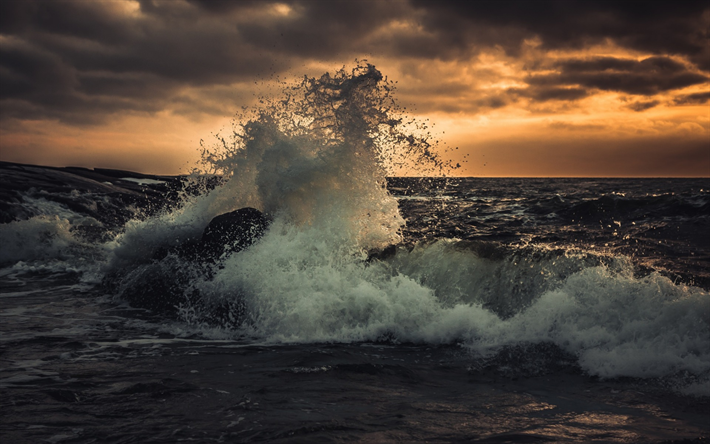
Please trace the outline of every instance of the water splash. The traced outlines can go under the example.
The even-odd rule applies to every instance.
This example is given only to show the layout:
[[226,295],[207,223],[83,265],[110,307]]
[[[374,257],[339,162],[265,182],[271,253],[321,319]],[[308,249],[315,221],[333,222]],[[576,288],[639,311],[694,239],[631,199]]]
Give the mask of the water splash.
[[295,224],[316,226],[332,235],[344,236],[351,244],[360,248],[376,248],[400,241],[399,231],[404,222],[399,213],[396,202],[385,188],[385,175],[414,168],[420,173],[446,174],[453,167],[440,158],[425,125],[404,117],[393,97],[394,86],[373,65],[362,62],[348,72],[343,67],[333,75],[327,73],[318,78],[305,77],[299,82],[286,86],[280,99],[266,100],[264,106],[254,111],[250,119],[236,122],[230,138],[218,137],[218,144],[204,149],[203,158],[205,167],[230,179],[220,192],[220,200],[235,199],[234,206],[250,206],[263,210],[268,214],[286,217]]
[[[710,295],[701,289],[676,285],[662,276],[635,277],[633,265],[623,260],[613,261],[520,251],[486,257],[451,240],[419,245],[412,250],[401,247],[389,261],[367,261],[366,251],[400,243],[403,221],[396,201],[385,188],[385,176],[412,163],[443,173],[446,169],[427,136],[398,114],[390,83],[371,65],[363,63],[351,70],[305,79],[286,88],[281,98],[267,101],[246,120],[236,122],[231,135],[204,149],[204,167],[224,177],[221,186],[186,201],[180,208],[155,218],[133,222],[115,242],[113,266],[120,269],[120,290],[146,286],[146,279],[158,282],[145,297],[163,298],[185,322],[228,336],[249,336],[271,341],[295,342],[383,340],[447,343],[457,341],[473,352],[485,355],[505,347],[531,342],[548,343],[574,357],[585,372],[605,377],[624,376],[655,377],[685,370],[706,377],[710,371]],[[213,216],[245,206],[259,208],[273,219],[264,237],[247,250],[227,255],[216,264],[195,263],[171,254],[155,257],[156,250],[196,239]]]
[[217,135],[214,145],[203,144],[202,170],[221,175],[224,183],[210,192],[186,200],[180,208],[151,219],[131,222],[113,246],[112,269],[121,268],[131,263],[144,261],[163,246],[183,243],[197,237],[214,216],[243,207],[254,207],[274,218],[281,218],[297,226],[312,227],[352,254],[399,242],[404,221],[399,213],[397,202],[386,189],[385,175],[414,168],[421,174],[445,174],[455,167],[438,156],[437,145],[424,124],[405,117],[393,97],[394,85],[371,64],[359,62],[348,72],[344,67],[333,74],[326,73],[319,78],[304,77],[301,81],[285,86],[280,97],[262,100],[263,105],[233,122],[232,132],[227,136]]

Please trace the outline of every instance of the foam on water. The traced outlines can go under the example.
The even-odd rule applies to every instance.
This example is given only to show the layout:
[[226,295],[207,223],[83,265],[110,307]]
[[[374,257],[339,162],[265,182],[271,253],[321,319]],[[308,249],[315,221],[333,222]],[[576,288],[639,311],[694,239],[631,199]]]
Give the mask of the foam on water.
[[[22,197],[24,210],[30,217],[25,220],[17,220],[4,224],[0,224],[0,265],[15,264],[20,261],[27,261],[40,260],[44,262],[53,260],[70,261],[74,259],[80,260],[89,256],[88,251],[96,250],[96,246],[77,234],[77,230],[88,229],[102,226],[101,222],[93,218],[73,211],[65,205],[42,198],[38,198],[25,195]],[[66,268],[72,266],[67,263],[61,267]]]
[[[471,255],[468,262],[461,262],[462,257],[440,255],[437,261],[426,263],[414,274],[405,274],[396,265],[384,263],[367,264],[354,257],[343,256],[327,244],[316,230],[301,230],[277,225],[253,249],[231,256],[212,279],[199,283],[199,290],[215,299],[238,297],[246,303],[248,314],[239,332],[286,342],[347,342],[387,338],[402,341],[445,343],[458,341],[471,350],[483,355],[490,354],[504,346],[526,343],[550,342],[578,357],[580,366],[590,374],[606,377],[626,376],[657,377],[685,370],[701,375],[710,371],[710,295],[701,289],[675,285],[669,279],[657,274],[636,278],[630,265],[597,265],[570,272],[567,263],[557,267],[549,263],[546,268],[563,276],[524,303],[513,293],[499,292],[497,301],[490,301],[484,289],[498,278],[507,279],[494,269],[506,270],[510,264],[506,259],[496,264]],[[517,312],[508,318],[495,311],[507,312],[517,304]],[[450,269],[448,276],[436,276],[436,267]],[[195,313],[185,313],[186,320],[199,321],[189,317]],[[435,270],[431,276],[426,273],[428,268]],[[523,286],[533,281],[519,281]]]
[[7,224],[0,225],[0,243],[3,247],[0,251],[0,263],[12,263],[25,260],[55,258],[67,258],[75,248],[81,247],[83,243],[72,234],[73,225],[71,221],[57,216],[40,215],[21,221],[14,221]]

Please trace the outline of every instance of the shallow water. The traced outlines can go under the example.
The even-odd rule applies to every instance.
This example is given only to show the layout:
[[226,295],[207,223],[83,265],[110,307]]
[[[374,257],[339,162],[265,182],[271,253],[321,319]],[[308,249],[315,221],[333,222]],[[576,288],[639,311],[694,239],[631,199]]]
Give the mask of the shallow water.
[[252,341],[210,340],[202,336],[175,332],[180,327],[163,325],[150,313],[96,300],[96,293],[80,285],[51,286],[24,293],[3,292],[2,370],[0,382],[3,442],[174,442],[193,439],[199,442],[336,442],[348,440],[374,442],[530,442],[553,441],[615,442],[654,442],[704,436],[709,431],[705,420],[710,410],[707,399],[671,394],[663,387],[641,380],[601,380],[584,375],[562,356],[544,357],[551,350],[539,349],[501,355],[492,361],[476,360],[458,345],[399,344],[366,342],[350,344],[260,344]]

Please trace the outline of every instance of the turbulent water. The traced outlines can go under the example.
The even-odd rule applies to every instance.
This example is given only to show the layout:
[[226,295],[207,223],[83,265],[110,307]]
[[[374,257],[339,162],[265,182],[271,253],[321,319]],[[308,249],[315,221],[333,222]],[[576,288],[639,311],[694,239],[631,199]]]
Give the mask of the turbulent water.
[[[432,441],[531,442],[535,440],[661,441],[705,436],[710,382],[710,184],[707,179],[515,179],[387,177],[417,164],[427,172],[456,172],[438,157],[425,128],[398,115],[390,85],[374,67],[364,64],[351,71],[302,81],[234,127],[233,133],[205,149],[205,164],[216,174],[176,178],[147,176],[109,170],[54,169],[4,163],[0,234],[0,305],[2,309],[1,430],[11,442],[255,441]],[[244,207],[259,208],[270,220],[266,233],[248,248],[206,262],[179,254],[181,246],[198,240],[213,217]]]

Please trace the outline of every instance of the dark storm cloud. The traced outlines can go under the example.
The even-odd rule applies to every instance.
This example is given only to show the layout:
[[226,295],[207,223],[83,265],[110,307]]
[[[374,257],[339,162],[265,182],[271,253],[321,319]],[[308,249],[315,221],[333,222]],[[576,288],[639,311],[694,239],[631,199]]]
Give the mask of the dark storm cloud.
[[425,11],[422,22],[429,31],[438,35],[441,39],[463,47],[493,42],[512,54],[516,54],[524,38],[539,37],[544,48],[558,49],[563,48],[579,49],[595,43],[604,43],[608,38],[623,47],[655,54],[673,54],[685,56],[703,70],[710,70],[710,48],[708,44],[710,19],[710,6],[707,1],[592,1],[575,2],[566,0],[533,1],[525,0],[513,0],[503,1],[483,0],[467,2],[455,0],[412,0],[413,4]]
[[628,105],[628,108],[634,111],[638,112],[642,112],[651,108],[655,107],[660,104],[660,101],[656,100],[651,100],[653,101],[644,101],[636,102],[632,104]]
[[[150,113],[170,106],[185,88],[206,88],[268,78],[312,61],[343,64],[368,52],[387,59],[454,60],[468,61],[483,48],[501,47],[510,54],[518,54],[524,40],[539,37],[542,48],[578,48],[610,38],[621,46],[659,55],[642,62],[619,59],[566,60],[557,66],[557,74],[530,77],[529,88],[509,91],[505,97],[480,96],[464,107],[471,110],[496,108],[513,102],[521,96],[539,102],[577,100],[599,89],[649,95],[707,81],[696,69],[710,69],[710,54],[707,43],[710,12],[704,2],[652,2],[480,1],[473,2],[405,0],[385,1],[308,1],[141,0],[134,11],[124,2],[0,0],[0,118],[54,119],[75,123],[95,122],[121,111]],[[195,112],[212,112],[193,95]],[[695,67],[669,59],[668,54],[681,56]]]
[[533,86],[524,89],[514,88],[506,89],[507,93],[515,97],[525,97],[538,102],[546,102],[551,100],[568,101],[574,101],[585,97],[589,95],[589,93],[586,89],[573,87],[572,88],[537,86]]
[[[560,101],[573,101],[592,95],[596,91],[609,91],[650,97],[662,93],[708,82],[708,77],[679,62],[668,57],[655,56],[640,60],[610,57],[598,57],[575,59],[569,59],[558,61],[549,66],[542,65],[534,67],[545,74],[532,74],[524,80],[529,84],[529,88],[511,88],[505,91],[513,98],[525,97],[535,102]],[[659,100],[647,100],[636,102],[626,107],[635,111],[643,111],[659,105]]]
[[[274,61],[256,48],[245,45],[235,24],[225,17],[210,15],[183,2],[142,2],[145,14],[134,16],[108,8],[122,3],[116,2],[41,2],[29,0],[21,2],[10,1],[2,4],[16,5],[7,12],[19,17],[16,21],[9,17],[0,26],[1,34],[13,35],[51,51],[79,70],[107,70],[119,72],[147,72],[193,84],[227,82],[234,78],[244,78],[268,71]],[[245,7],[249,4],[240,2],[236,4]]]
[[[242,0],[238,1],[218,0],[188,0],[189,3],[196,5],[205,10],[215,13],[221,13],[230,12],[234,10],[242,8],[246,6],[257,5],[264,0]],[[155,2],[151,0],[141,0],[144,9],[148,9]],[[282,1],[283,4],[294,3],[291,1]]]
[[11,39],[0,44],[0,113],[3,118],[38,119],[49,118],[74,123],[92,123],[101,121],[104,116],[119,111],[142,111],[153,112],[161,109],[160,103],[154,100],[165,96],[170,90],[166,79],[156,79],[148,73],[137,73],[127,76],[119,73],[103,72],[81,72],[57,54],[17,39]]
[[396,19],[406,14],[403,2],[374,1],[370,2],[344,1],[310,1],[308,2],[293,2],[293,16],[280,20],[247,22],[238,26],[241,37],[249,44],[279,54],[279,57],[290,56],[328,60],[336,59],[341,62],[349,62],[350,55],[373,50],[386,51],[387,42],[371,40],[372,33]]
[[11,41],[0,46],[0,66],[5,69],[0,70],[0,98],[18,98],[44,92],[50,93],[67,89],[73,87],[75,83],[74,72],[72,68],[63,63],[59,57],[52,53],[25,43],[21,41]]
[[0,3],[0,32],[4,34],[23,34],[29,32],[39,32],[117,43],[125,40],[135,29],[115,15],[111,10],[106,8],[106,2],[79,2],[28,0],[7,0]]
[[623,92],[629,94],[650,96],[663,92],[708,82],[708,77],[699,73],[691,71],[688,67],[667,57],[653,57],[640,61],[608,57],[596,57],[598,58],[565,60],[554,64],[559,73],[532,76],[527,79],[528,84],[541,86],[560,85],[576,85],[580,87],[608,91]]
[[[75,122],[80,121],[82,109],[86,112],[86,122],[93,122],[118,110],[151,111],[170,104],[171,96],[182,88],[229,84],[267,78],[285,71],[296,63],[315,59],[348,62],[372,31],[400,14],[405,2],[373,2],[365,7],[359,2],[293,2],[153,1],[140,1],[140,11],[121,10],[126,4],[115,2],[51,2],[34,0],[0,2],[0,79],[3,85],[0,94],[2,116],[33,119],[46,117]],[[293,14],[280,15],[278,7],[291,3]],[[107,107],[103,110],[96,109],[95,103]]]
[[707,103],[710,99],[710,90],[705,92],[683,95],[679,96],[674,99],[674,104],[681,105],[697,105]]

